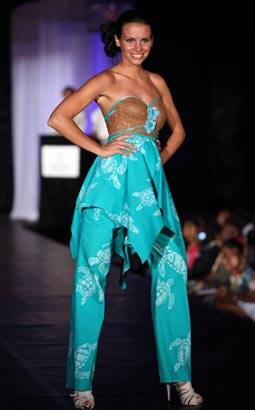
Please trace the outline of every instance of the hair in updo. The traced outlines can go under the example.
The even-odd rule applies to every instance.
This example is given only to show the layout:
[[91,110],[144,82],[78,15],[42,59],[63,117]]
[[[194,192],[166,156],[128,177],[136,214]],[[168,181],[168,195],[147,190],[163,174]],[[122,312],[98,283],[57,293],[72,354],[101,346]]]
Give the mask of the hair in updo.
[[105,54],[109,57],[113,57],[119,53],[120,51],[119,47],[116,45],[114,35],[116,35],[118,39],[121,37],[122,31],[124,24],[129,23],[141,23],[149,25],[152,30],[152,24],[148,16],[141,12],[136,10],[128,10],[119,16],[116,21],[108,21],[104,23],[100,26],[101,40],[105,44],[104,48]]

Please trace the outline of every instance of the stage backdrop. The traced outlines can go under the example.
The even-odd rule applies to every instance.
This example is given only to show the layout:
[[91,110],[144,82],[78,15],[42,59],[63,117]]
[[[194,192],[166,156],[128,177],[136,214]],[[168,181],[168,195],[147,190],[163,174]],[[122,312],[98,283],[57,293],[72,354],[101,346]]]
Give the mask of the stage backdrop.
[[[75,8],[72,0],[44,0],[39,2],[25,4],[15,9],[12,16],[12,48],[11,52],[12,82],[12,113],[14,176],[14,198],[13,207],[10,217],[14,219],[34,220],[38,219],[39,193],[39,139],[41,134],[50,134],[52,130],[47,125],[47,120],[52,110],[63,99],[61,92],[64,86],[71,85],[77,88],[93,74],[109,66],[111,61],[103,55],[103,47],[99,38],[99,34],[88,26],[88,14],[83,0],[75,0]],[[90,110],[96,107],[91,106]]]

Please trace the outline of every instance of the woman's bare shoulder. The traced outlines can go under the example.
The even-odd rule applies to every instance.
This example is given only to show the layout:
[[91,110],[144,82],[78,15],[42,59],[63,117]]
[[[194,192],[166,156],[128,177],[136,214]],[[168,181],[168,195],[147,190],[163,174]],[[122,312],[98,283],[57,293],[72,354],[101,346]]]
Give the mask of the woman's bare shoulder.
[[81,96],[81,98],[90,98],[91,101],[97,99],[99,96],[104,95],[105,91],[109,89],[114,83],[114,77],[110,70],[105,70],[96,74],[88,79],[80,88],[76,94]]
[[148,77],[149,75],[150,80],[154,85],[154,86],[160,90],[165,89],[163,88],[167,87],[166,81],[164,79],[160,74],[153,72],[148,72]]
[[111,86],[114,82],[114,78],[115,80],[113,73],[108,69],[105,70],[100,72],[91,77],[89,81],[95,83],[96,83],[101,86],[105,86],[104,85],[107,87]]
[[169,87],[167,83],[163,77],[159,74],[150,72],[150,80],[154,86],[158,91],[162,98],[162,99],[166,106],[173,106],[173,101],[171,92]]

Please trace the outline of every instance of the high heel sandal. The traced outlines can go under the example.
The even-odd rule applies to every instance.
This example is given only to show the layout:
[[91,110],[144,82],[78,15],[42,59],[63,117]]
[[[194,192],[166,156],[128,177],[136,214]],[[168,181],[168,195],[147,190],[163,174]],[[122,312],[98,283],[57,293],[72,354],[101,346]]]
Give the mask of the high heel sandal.
[[94,397],[90,389],[87,391],[73,391],[75,392],[69,395],[72,397],[73,397],[73,401],[75,408],[82,409],[94,409],[95,407],[95,402]]
[[176,389],[177,393],[179,394],[179,398],[182,404],[184,405],[193,406],[191,405],[197,406],[201,405],[204,401],[202,396],[194,391],[193,386],[192,388],[191,382],[178,382],[176,383],[171,383],[173,384],[168,383],[166,384],[167,394],[167,399],[170,403],[171,399],[171,386],[173,385]]

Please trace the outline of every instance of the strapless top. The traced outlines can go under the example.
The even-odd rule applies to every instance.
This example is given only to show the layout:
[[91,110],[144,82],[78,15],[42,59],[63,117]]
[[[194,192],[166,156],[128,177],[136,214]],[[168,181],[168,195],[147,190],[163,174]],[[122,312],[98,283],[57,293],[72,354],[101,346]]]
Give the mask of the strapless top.
[[113,104],[104,116],[110,136],[110,139],[123,134],[131,134],[135,132],[146,136],[157,137],[160,129],[162,128],[166,120],[166,115],[161,98],[154,99],[148,104],[138,97],[129,95],[120,98]]

